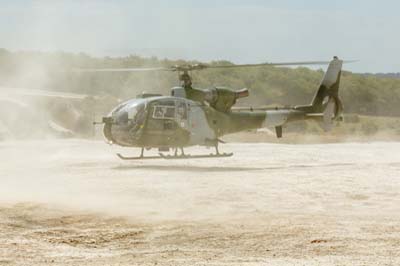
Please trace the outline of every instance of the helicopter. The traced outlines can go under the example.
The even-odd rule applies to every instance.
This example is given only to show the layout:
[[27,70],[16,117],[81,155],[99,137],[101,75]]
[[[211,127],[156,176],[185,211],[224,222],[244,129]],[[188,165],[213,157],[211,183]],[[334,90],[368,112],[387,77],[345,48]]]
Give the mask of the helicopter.
[[[126,147],[136,147],[141,149],[140,156],[127,157],[117,153],[118,157],[125,160],[158,159],[156,158],[173,159],[202,158],[231,157],[233,153],[220,153],[219,144],[224,143],[220,138],[225,135],[247,130],[269,127],[273,127],[278,138],[282,138],[284,125],[290,122],[309,119],[323,121],[327,128],[335,121],[342,121],[343,106],[339,96],[339,88],[342,65],[344,61],[335,56],[332,61],[293,62],[234,65],[210,65],[204,64],[180,65],[169,67],[141,68],[120,68],[78,69],[83,72],[129,72],[152,71],[170,71],[179,73],[180,86],[172,87],[170,96],[144,93],[135,98],[122,103],[115,107],[107,116],[103,117],[101,122],[93,122],[97,124],[103,124],[103,133],[108,143]],[[249,89],[232,90],[224,87],[215,87],[207,89],[193,88],[190,72],[211,68],[231,68],[273,66],[316,65],[327,64],[329,65],[320,84],[310,104],[279,108],[235,108],[234,106],[238,99],[249,96]],[[215,153],[200,155],[193,155],[185,154],[184,148],[197,145],[215,148]],[[145,156],[143,150],[158,149],[158,156]],[[166,153],[172,150],[173,154]]]

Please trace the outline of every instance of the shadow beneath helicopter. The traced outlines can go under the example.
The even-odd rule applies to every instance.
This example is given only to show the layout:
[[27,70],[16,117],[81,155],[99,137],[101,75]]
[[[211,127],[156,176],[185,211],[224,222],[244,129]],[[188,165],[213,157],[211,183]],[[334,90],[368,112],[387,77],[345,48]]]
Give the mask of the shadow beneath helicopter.
[[207,166],[191,166],[171,165],[123,165],[112,168],[115,170],[119,170],[123,171],[124,170],[147,169],[151,170],[170,171],[180,171],[184,172],[188,171],[193,172],[215,172],[238,171],[256,171],[263,170],[266,168],[246,167],[223,167],[219,166],[215,167]]
[[254,171],[277,170],[288,169],[292,169],[299,168],[297,169],[312,168],[337,167],[350,166],[354,166],[354,163],[334,163],[330,164],[312,165],[301,164],[293,165],[274,166],[260,167],[244,167],[222,166],[198,166],[166,165],[122,165],[111,168],[114,170],[124,171],[133,170],[143,169],[165,171],[190,172],[227,172]]

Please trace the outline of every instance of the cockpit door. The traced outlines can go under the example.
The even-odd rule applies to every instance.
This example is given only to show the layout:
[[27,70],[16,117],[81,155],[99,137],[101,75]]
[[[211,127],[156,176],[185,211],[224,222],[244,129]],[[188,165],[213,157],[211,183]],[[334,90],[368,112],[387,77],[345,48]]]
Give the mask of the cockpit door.
[[169,131],[173,135],[172,131],[176,130],[176,125],[175,121],[176,117],[176,105],[175,101],[171,100],[161,100],[153,104],[150,122],[150,129],[156,130],[160,130],[168,134]]
[[165,99],[159,99],[151,103],[149,107],[149,118],[147,122],[145,138],[147,145],[152,146],[181,147],[186,145],[188,143],[190,135],[189,126],[188,107],[185,100],[170,98]]

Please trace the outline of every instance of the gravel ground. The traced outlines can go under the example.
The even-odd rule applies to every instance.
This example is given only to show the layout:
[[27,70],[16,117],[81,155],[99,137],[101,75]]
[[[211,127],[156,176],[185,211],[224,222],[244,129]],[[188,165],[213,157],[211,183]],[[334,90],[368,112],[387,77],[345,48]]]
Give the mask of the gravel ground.
[[[0,265],[252,265],[400,265],[400,143],[392,142],[296,145],[259,143],[255,144],[235,143],[224,145],[222,149],[236,153],[233,157],[216,159],[121,161],[114,155],[118,151],[131,156],[139,151],[108,146],[100,141],[68,140],[5,142],[0,145]],[[204,148],[194,148],[187,151],[192,154],[210,152]]]

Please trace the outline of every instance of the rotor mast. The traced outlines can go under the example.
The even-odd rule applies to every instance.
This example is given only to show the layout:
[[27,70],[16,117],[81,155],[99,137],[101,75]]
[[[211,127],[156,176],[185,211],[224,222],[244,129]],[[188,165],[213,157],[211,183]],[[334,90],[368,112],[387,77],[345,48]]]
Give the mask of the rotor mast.
[[183,70],[183,72],[181,73],[179,73],[179,80],[182,87],[186,89],[191,88],[192,88],[192,80],[188,70]]

